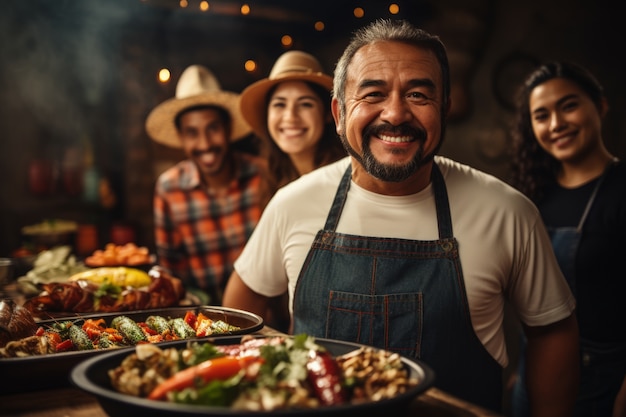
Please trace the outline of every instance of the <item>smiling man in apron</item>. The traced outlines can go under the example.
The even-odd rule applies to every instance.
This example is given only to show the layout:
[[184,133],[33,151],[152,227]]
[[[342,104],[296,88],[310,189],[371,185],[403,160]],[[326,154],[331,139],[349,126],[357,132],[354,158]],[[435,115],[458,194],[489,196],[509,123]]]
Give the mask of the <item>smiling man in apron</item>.
[[339,136],[350,156],[306,175],[279,190],[265,210],[258,225],[237,262],[224,295],[224,305],[262,314],[270,298],[289,290],[293,332],[366,344],[422,359],[436,371],[436,387],[468,401],[501,413],[502,371],[508,360],[503,329],[504,301],[509,300],[525,323],[545,329],[529,336],[529,378],[538,388],[531,391],[531,403],[536,416],[565,416],[571,409],[577,378],[577,324],[573,314],[575,301],[558,267],[547,233],[534,205],[521,194],[494,177],[435,154],[442,144],[449,105],[450,80],[446,51],[439,39],[402,21],[380,20],[359,31],[346,49],[335,70],[332,106]]

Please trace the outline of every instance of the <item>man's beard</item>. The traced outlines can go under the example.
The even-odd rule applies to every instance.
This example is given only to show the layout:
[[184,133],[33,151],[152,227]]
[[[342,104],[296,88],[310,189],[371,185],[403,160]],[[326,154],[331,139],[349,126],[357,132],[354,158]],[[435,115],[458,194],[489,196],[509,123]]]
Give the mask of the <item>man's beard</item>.
[[[347,152],[361,164],[370,175],[382,181],[389,182],[401,182],[406,180],[414,174],[423,166],[433,159],[436,151],[428,155],[424,155],[423,146],[426,140],[427,134],[424,130],[415,128],[407,125],[394,126],[387,124],[382,124],[375,126],[368,126],[363,130],[362,137],[363,142],[362,144],[363,154],[359,155],[357,151],[350,145],[345,134],[345,125],[343,131],[340,136],[342,143]],[[407,136],[411,136],[421,144],[420,148],[409,162],[405,164],[386,164],[379,161],[375,158],[371,151],[370,144],[371,138],[380,134]]]

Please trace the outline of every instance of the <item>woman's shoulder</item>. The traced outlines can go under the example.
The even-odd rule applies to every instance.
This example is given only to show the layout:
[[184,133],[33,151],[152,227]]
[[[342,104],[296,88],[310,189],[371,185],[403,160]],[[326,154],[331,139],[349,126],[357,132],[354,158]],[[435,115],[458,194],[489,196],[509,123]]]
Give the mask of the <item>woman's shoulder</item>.
[[609,171],[609,176],[611,176],[619,178],[626,178],[626,161],[618,159],[616,159],[614,163],[612,165]]
[[626,199],[626,161],[617,160],[610,168],[606,175],[602,188],[609,191],[615,199]]

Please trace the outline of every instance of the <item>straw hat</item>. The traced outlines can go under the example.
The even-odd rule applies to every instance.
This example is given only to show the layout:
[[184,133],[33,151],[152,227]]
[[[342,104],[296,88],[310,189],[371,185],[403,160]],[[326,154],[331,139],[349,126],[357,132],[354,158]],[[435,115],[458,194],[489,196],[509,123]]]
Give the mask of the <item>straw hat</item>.
[[175,148],[181,148],[175,124],[175,119],[178,114],[185,109],[201,105],[212,105],[224,108],[230,113],[232,123],[231,130],[231,141],[235,141],[246,136],[252,131],[241,115],[239,108],[239,95],[233,92],[223,91],[215,75],[206,67],[199,65],[192,65],[185,69],[181,75],[176,88],[175,97],[165,101],[153,109],[148,116],[146,122],[146,129],[151,138],[157,142]]
[[258,136],[269,139],[266,120],[267,110],[267,95],[270,89],[280,82],[287,81],[302,81],[316,83],[331,92],[333,79],[330,75],[324,74],[319,61],[311,54],[301,51],[288,51],[281,55],[276,61],[268,77],[250,85],[241,92],[240,106],[242,114],[253,130]]

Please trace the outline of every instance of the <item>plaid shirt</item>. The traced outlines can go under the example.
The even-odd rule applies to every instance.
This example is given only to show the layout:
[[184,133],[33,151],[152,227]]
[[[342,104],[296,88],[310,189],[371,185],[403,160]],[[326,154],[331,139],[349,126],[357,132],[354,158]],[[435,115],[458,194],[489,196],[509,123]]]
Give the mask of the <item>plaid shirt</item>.
[[199,288],[210,295],[212,304],[221,305],[221,295],[227,280],[233,270],[233,263],[239,255],[257,223],[261,214],[259,203],[261,176],[259,168],[249,158],[235,153],[237,164],[237,176],[230,184],[227,196],[217,198],[209,194],[208,190],[200,183],[200,174],[192,161],[187,160],[180,162],[160,175],[156,183],[154,200],[155,241],[159,264],[183,281],[187,287]]

